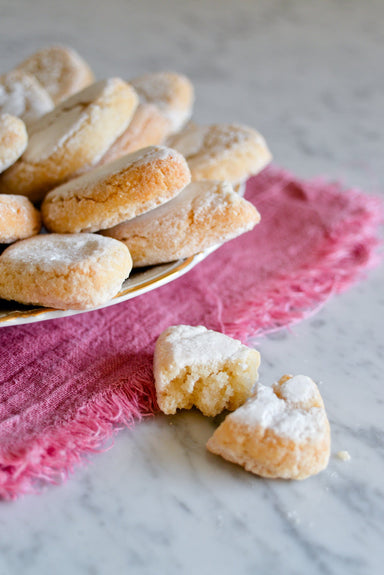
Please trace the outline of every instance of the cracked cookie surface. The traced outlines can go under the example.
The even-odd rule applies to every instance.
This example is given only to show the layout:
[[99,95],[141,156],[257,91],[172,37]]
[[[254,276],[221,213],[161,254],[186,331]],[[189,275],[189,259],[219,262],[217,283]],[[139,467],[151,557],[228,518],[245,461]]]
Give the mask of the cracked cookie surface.
[[111,227],[147,211],[172,198],[190,182],[190,173],[185,159],[177,152],[168,148],[152,146],[123,157],[110,164],[95,169],[51,191],[46,197],[41,208],[44,223],[49,230],[57,233],[92,232]]

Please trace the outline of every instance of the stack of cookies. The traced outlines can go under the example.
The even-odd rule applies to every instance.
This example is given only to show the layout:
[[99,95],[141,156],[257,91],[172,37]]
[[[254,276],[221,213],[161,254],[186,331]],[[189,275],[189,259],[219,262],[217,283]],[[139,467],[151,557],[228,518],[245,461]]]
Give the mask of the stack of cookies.
[[263,137],[253,129],[235,124],[198,125],[191,122],[194,99],[193,86],[187,77],[174,73],[153,73],[129,80],[114,78],[97,81],[88,65],[74,50],[56,45],[35,53],[14,69],[0,76],[0,243],[10,245],[0,255],[0,298],[61,309],[87,309],[103,304],[116,295],[133,268],[155,265],[185,258],[231,239],[253,228],[261,220],[256,208],[240,196],[239,189],[248,177],[261,171],[272,158]]

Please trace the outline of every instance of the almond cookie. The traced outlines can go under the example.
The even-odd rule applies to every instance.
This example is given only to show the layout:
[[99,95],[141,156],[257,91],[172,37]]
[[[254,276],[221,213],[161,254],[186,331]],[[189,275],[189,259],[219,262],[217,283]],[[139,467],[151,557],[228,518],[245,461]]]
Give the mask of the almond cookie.
[[147,146],[162,144],[168,136],[182,127],[190,117],[192,112],[194,96],[193,87],[189,79],[179,74],[162,72],[142,76],[132,80],[130,83],[137,92],[139,99],[139,104],[131,122],[125,131],[116,141],[101,160],[100,165],[116,160],[122,156]]
[[43,88],[35,77],[21,71],[16,70],[0,76],[0,112],[7,113],[19,117],[27,124],[29,124],[38,118],[52,110],[54,108],[54,104],[48,92]]
[[271,160],[271,155],[263,137],[253,129],[235,124],[214,124],[205,126],[190,124],[181,131],[168,139],[167,144],[171,147],[176,149],[186,158],[190,168],[193,181],[206,179],[211,180],[227,180],[234,184],[241,182],[250,176],[259,173]]
[[151,265],[168,262],[193,255],[203,250],[231,239],[253,228],[260,221],[260,216],[255,207],[236,193],[229,182],[204,181],[191,183],[173,199],[155,209],[103,232],[102,233],[124,242],[130,250],[134,267]]
[[41,207],[44,223],[48,230],[60,233],[94,231],[105,229],[143,213],[174,197],[190,180],[190,174],[186,161],[178,152],[165,147],[149,147],[126,156],[110,164],[95,169],[51,191],[46,197]]
[[6,244],[30,237],[39,233],[41,229],[41,218],[40,213],[26,197],[14,195],[0,195],[0,243]]
[[283,376],[279,382],[270,387],[258,384],[254,395],[241,407],[227,416],[207,443],[208,450],[242,466],[247,470],[263,477],[291,479],[303,479],[318,473],[327,466],[330,453],[330,429],[323,402],[316,384],[307,376]]
[[93,166],[128,125],[137,104],[137,95],[128,84],[117,78],[112,78],[91,85],[60,104],[49,113],[34,122],[29,129],[29,144],[22,158],[0,178],[0,193],[10,193],[26,195],[34,202],[40,201],[48,190],[72,178]]
[[93,234],[43,234],[16,243],[6,249],[0,256],[0,298],[14,300],[20,303],[38,305],[60,309],[87,309],[104,304],[118,293],[124,280],[128,277],[131,270],[131,260],[129,252],[125,245],[118,241]]
[[160,409],[167,414],[174,414],[180,408],[190,409],[195,405],[204,415],[211,416],[216,415],[225,409],[234,410],[249,397],[252,387],[257,379],[260,360],[259,352],[245,346],[239,341],[218,332],[208,330],[203,326],[178,325],[170,327],[161,334],[156,343],[154,357],[154,373],[157,398]]
[[22,120],[14,116],[7,114],[0,114],[0,173],[2,172],[15,163],[25,150],[28,142],[28,137],[25,124]]
[[36,77],[40,83],[50,95],[54,103],[57,104],[74,94],[82,90],[90,84],[94,82],[94,75],[87,63],[80,56],[77,52],[70,48],[63,46],[51,46],[34,53],[15,68]]

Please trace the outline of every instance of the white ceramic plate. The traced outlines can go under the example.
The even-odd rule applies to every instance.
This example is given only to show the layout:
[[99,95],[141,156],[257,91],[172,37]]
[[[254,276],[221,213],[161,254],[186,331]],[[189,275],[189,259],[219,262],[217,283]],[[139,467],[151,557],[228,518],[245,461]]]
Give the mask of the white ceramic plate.
[[[141,270],[133,271],[131,275],[124,283],[119,293],[105,304],[92,309],[99,309],[125,301],[133,298],[164,285],[176,279],[186,273],[205,258],[209,254],[216,248],[212,248],[193,256],[170,263],[154,266]],[[58,310],[56,309],[22,305],[15,302],[7,302],[4,300],[0,300],[0,327],[10,326],[31,323],[74,315],[87,312],[92,310]]]

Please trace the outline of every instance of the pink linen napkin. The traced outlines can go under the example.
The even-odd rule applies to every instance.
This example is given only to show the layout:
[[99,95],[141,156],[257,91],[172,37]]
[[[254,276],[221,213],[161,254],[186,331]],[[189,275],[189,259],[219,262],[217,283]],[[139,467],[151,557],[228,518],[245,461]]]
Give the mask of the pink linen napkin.
[[172,283],[136,298],[111,307],[74,316],[27,325],[0,328],[0,498],[9,499],[38,489],[45,483],[60,483],[88,453],[102,449],[118,429],[157,411],[152,372],[153,349],[156,338],[168,326],[182,323],[196,325],[201,324],[245,341],[247,337],[282,328],[302,319],[315,311],[333,294],[341,292],[363,276],[367,269],[377,262],[378,227],[381,216],[381,205],[378,199],[322,181],[301,181],[281,169],[271,166],[247,183],[246,197],[256,205],[262,216],[261,223],[252,231],[224,245],[187,274]]

